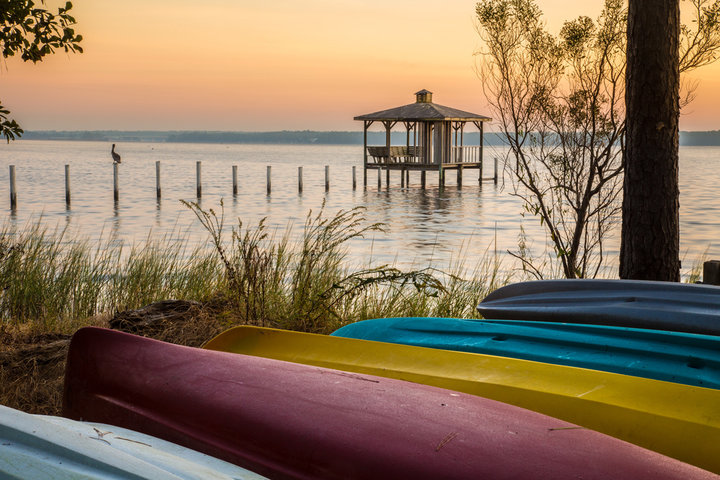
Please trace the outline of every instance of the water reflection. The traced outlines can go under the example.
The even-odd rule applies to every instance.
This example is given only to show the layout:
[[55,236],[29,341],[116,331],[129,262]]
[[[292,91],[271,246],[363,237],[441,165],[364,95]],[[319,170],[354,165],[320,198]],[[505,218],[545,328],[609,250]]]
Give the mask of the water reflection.
[[[153,235],[166,233],[161,230],[187,225],[190,240],[206,240],[207,234],[192,213],[179,203],[180,197],[195,200],[195,162],[202,159],[204,180],[202,206],[219,212],[219,199],[233,195],[225,206],[227,219],[240,218],[246,226],[254,225],[265,216],[268,227],[283,230],[289,223],[297,225],[294,232],[299,232],[310,209],[316,214],[325,202],[325,215],[365,205],[367,221],[387,223],[388,233],[351,242],[349,253],[351,258],[366,261],[369,255],[384,262],[391,262],[397,257],[400,265],[431,258],[441,262],[458,252],[464,244],[471,244],[467,256],[479,256],[496,241],[498,252],[517,248],[517,237],[521,227],[541,253],[547,236],[536,218],[521,216],[522,202],[508,191],[490,181],[479,184],[474,171],[463,172],[463,185],[458,188],[454,173],[448,172],[445,188],[439,188],[437,172],[426,172],[426,189],[421,188],[420,172],[411,172],[409,181],[402,188],[399,175],[393,172],[389,186],[381,171],[382,188],[377,189],[377,172],[368,171],[368,185],[364,186],[361,148],[354,146],[299,146],[159,144],[150,149],[146,144],[126,144],[125,155],[136,160],[123,166],[121,181],[122,199],[113,203],[112,173],[105,160],[107,145],[99,142],[46,142],[21,140],[0,151],[0,185],[8,185],[7,164],[23,162],[22,172],[18,172],[17,187],[22,194],[18,208],[11,209],[7,192],[0,197],[0,208],[11,225],[37,222],[36,212],[45,211],[48,216],[42,220],[52,227],[64,217],[66,223],[91,232],[105,227],[117,242],[142,241],[152,229]],[[712,176],[720,165],[720,148],[682,148],[680,161],[681,249],[687,253],[686,266],[716,240],[720,224],[720,200]],[[63,190],[56,182],[68,152],[73,151],[73,208],[65,204]],[[163,161],[163,201],[157,200],[154,171],[156,161]],[[234,196],[227,176],[231,165],[238,165],[242,187]],[[269,197],[266,190],[266,168],[273,164],[273,189]],[[297,168],[304,164],[304,188],[300,195],[297,186]],[[324,165],[330,165],[330,191],[324,189]],[[358,189],[352,189],[352,166],[357,168]],[[616,247],[608,244],[611,256]],[[709,256],[718,254],[711,249]]]
[[162,209],[162,203],[161,198],[158,197],[156,200],[155,217],[155,225],[159,227],[160,225],[161,227],[161,221],[162,215],[161,217]]

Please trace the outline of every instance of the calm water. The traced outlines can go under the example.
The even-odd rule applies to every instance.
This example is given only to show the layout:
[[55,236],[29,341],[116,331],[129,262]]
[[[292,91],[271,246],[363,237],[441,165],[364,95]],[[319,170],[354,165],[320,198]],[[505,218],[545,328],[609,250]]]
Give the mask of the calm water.
[[[113,200],[110,143],[30,141],[23,140],[0,146],[0,209],[5,224],[21,227],[40,219],[49,226],[68,226],[70,232],[96,239],[102,236],[125,244],[140,243],[150,235],[188,235],[192,242],[205,242],[208,237],[191,212],[181,205],[180,199],[195,200],[195,162],[202,161],[202,207],[218,209],[220,200],[224,199],[227,226],[241,219],[245,225],[254,225],[262,218],[281,232],[290,224],[299,233],[309,209],[317,212],[325,201],[327,214],[357,206],[367,206],[367,221],[387,223],[388,232],[351,243],[349,254],[352,262],[363,263],[369,259],[383,263],[395,262],[404,267],[425,266],[431,262],[442,269],[461,256],[471,267],[487,253],[505,256],[507,269],[512,263],[505,250],[517,248],[517,238],[522,225],[536,253],[543,251],[547,239],[536,218],[522,218],[521,202],[509,193],[510,189],[487,182],[478,187],[476,171],[465,171],[462,188],[457,188],[455,173],[449,171],[444,191],[437,189],[437,174],[428,174],[428,189],[421,189],[419,173],[411,173],[410,186],[401,189],[399,172],[391,173],[391,186],[377,190],[377,171],[368,171],[368,189],[362,187],[362,146],[217,145],[156,143],[129,143],[117,145],[124,161],[120,166],[120,197],[117,205]],[[709,257],[720,257],[717,240],[720,229],[720,196],[716,187],[720,161],[720,147],[682,147],[680,152],[681,240],[685,271],[707,250]],[[14,214],[10,210],[8,165],[15,164],[19,206]],[[64,165],[70,164],[72,204],[68,210],[65,205]],[[155,161],[161,161],[162,201],[155,198]],[[232,196],[232,165],[238,165],[239,194]],[[272,166],[272,194],[266,195],[266,166]],[[304,193],[297,192],[297,168],[303,165]],[[493,148],[486,148],[486,176],[491,176]],[[608,245],[609,258],[616,258],[619,244],[616,237]],[[324,165],[330,166],[330,191],[324,190]],[[357,167],[358,189],[352,190],[352,165]]]

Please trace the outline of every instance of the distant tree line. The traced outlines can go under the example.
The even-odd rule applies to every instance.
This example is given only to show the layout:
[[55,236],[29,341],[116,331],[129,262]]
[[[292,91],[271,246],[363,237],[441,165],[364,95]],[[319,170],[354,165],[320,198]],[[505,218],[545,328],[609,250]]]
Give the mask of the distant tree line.
[[[273,144],[363,145],[363,131],[307,131],[243,132],[217,131],[26,131],[22,138],[36,140],[111,141],[116,142],[165,142],[188,143]],[[368,132],[368,145],[385,145],[385,132]],[[502,140],[496,133],[485,133],[484,138],[484,145],[502,145]],[[392,145],[404,145],[407,140],[405,131],[392,132]],[[465,134],[464,145],[479,145],[479,135],[476,133]]]
[[[57,140],[123,142],[166,142],[189,143],[232,143],[255,144],[308,144],[331,145],[363,145],[362,132],[342,131],[288,131],[266,132],[218,132],[196,131],[110,131],[26,131],[22,138],[34,140]],[[680,146],[720,146],[720,130],[708,131],[680,132]],[[503,146],[503,140],[495,133],[485,133],[484,138],[484,146]],[[385,145],[385,134],[381,132],[368,132],[368,143],[372,145]],[[401,131],[392,133],[392,144],[397,145],[406,143],[406,134]],[[478,134],[472,133],[465,136],[464,145],[478,145]]]
[[720,146],[720,130],[715,130],[711,131],[680,132],[680,145],[685,146]]

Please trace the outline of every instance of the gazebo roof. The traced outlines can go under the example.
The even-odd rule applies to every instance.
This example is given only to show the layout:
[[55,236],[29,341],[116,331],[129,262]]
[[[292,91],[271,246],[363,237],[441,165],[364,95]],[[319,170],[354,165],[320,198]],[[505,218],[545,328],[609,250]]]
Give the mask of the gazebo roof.
[[354,120],[373,121],[482,121],[491,121],[490,117],[469,112],[433,103],[432,102],[432,93],[426,90],[422,90],[416,93],[417,101],[411,104],[354,117]]

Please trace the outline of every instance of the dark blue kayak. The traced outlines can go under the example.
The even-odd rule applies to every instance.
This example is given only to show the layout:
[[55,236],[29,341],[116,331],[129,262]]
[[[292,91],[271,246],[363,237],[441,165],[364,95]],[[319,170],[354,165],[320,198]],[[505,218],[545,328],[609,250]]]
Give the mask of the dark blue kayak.
[[501,356],[598,370],[715,389],[720,389],[720,337],[686,333],[594,325],[504,320],[468,320],[448,318],[421,318],[414,317],[376,319],[357,322],[343,327],[331,334],[335,336]]
[[511,284],[496,290],[483,299],[477,308],[483,317],[491,319],[517,319],[537,321],[592,324],[675,331],[711,335],[720,335],[720,286],[666,282],[623,280],[570,279],[566,280],[543,280]]

